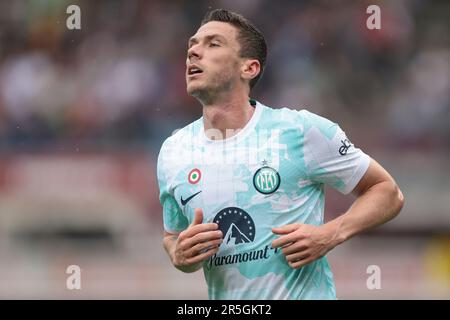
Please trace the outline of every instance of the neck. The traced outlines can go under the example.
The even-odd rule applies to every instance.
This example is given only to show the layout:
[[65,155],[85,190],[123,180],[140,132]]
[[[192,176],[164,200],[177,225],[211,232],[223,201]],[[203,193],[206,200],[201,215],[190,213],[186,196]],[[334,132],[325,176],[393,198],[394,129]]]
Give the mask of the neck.
[[237,96],[231,96],[224,99],[207,104],[203,104],[203,116],[205,133],[208,138],[213,140],[217,140],[229,138],[234,135],[250,121],[255,109],[249,102],[249,97],[246,95],[239,95]]

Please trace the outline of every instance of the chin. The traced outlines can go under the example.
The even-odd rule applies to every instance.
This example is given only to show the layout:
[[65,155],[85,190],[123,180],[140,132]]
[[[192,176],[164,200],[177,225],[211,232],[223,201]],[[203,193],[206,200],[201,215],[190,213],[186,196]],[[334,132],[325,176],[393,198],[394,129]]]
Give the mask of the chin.
[[192,96],[195,97],[202,96],[203,92],[207,91],[205,90],[207,89],[200,86],[191,84],[187,86],[187,93]]

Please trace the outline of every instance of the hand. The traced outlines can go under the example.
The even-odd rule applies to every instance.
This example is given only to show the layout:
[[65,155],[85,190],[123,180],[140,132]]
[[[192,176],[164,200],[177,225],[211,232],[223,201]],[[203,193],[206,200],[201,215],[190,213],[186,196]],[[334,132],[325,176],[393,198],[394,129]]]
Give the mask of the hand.
[[173,263],[176,267],[180,268],[193,266],[202,262],[211,256],[218,252],[220,244],[222,243],[222,232],[218,228],[218,224],[214,223],[202,223],[203,219],[203,214],[202,209],[195,209],[195,215],[192,224],[178,235],[177,241],[175,247],[174,259]]
[[277,248],[282,247],[282,251],[285,256],[288,263],[292,268],[297,269],[312,262],[313,261],[322,257],[329,251],[336,246],[333,241],[334,237],[332,232],[327,226],[323,225],[319,227],[306,224],[295,223],[275,228],[272,228],[272,232],[282,236],[272,242],[272,247]]

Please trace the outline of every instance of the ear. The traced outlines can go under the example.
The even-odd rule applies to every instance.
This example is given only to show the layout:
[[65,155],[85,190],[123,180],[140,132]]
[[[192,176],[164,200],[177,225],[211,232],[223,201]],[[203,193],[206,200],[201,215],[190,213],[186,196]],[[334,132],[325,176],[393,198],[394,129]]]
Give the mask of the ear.
[[261,66],[259,61],[255,59],[247,59],[245,60],[244,60],[242,65],[241,68],[241,78],[245,80],[249,81],[254,78],[259,74],[261,70]]

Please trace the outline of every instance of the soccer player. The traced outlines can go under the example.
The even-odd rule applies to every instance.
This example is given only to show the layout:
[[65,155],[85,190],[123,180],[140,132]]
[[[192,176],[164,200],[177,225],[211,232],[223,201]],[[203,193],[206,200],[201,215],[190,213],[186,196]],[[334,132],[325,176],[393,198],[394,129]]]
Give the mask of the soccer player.
[[[189,39],[186,64],[187,92],[202,104],[203,116],[175,133],[164,142],[158,158],[158,178],[164,225],[164,246],[174,266],[184,272],[193,272],[203,268],[210,299],[336,299],[333,276],[325,255],[332,249],[360,232],[384,223],[396,216],[403,206],[403,196],[393,178],[378,163],[352,144],[337,124],[306,110],[274,109],[250,98],[250,91],[262,74],[266,60],[266,44],[263,36],[244,16],[221,9],[207,13],[196,33]],[[348,211],[324,225],[324,185],[329,185],[344,194],[353,193],[358,197]]]

